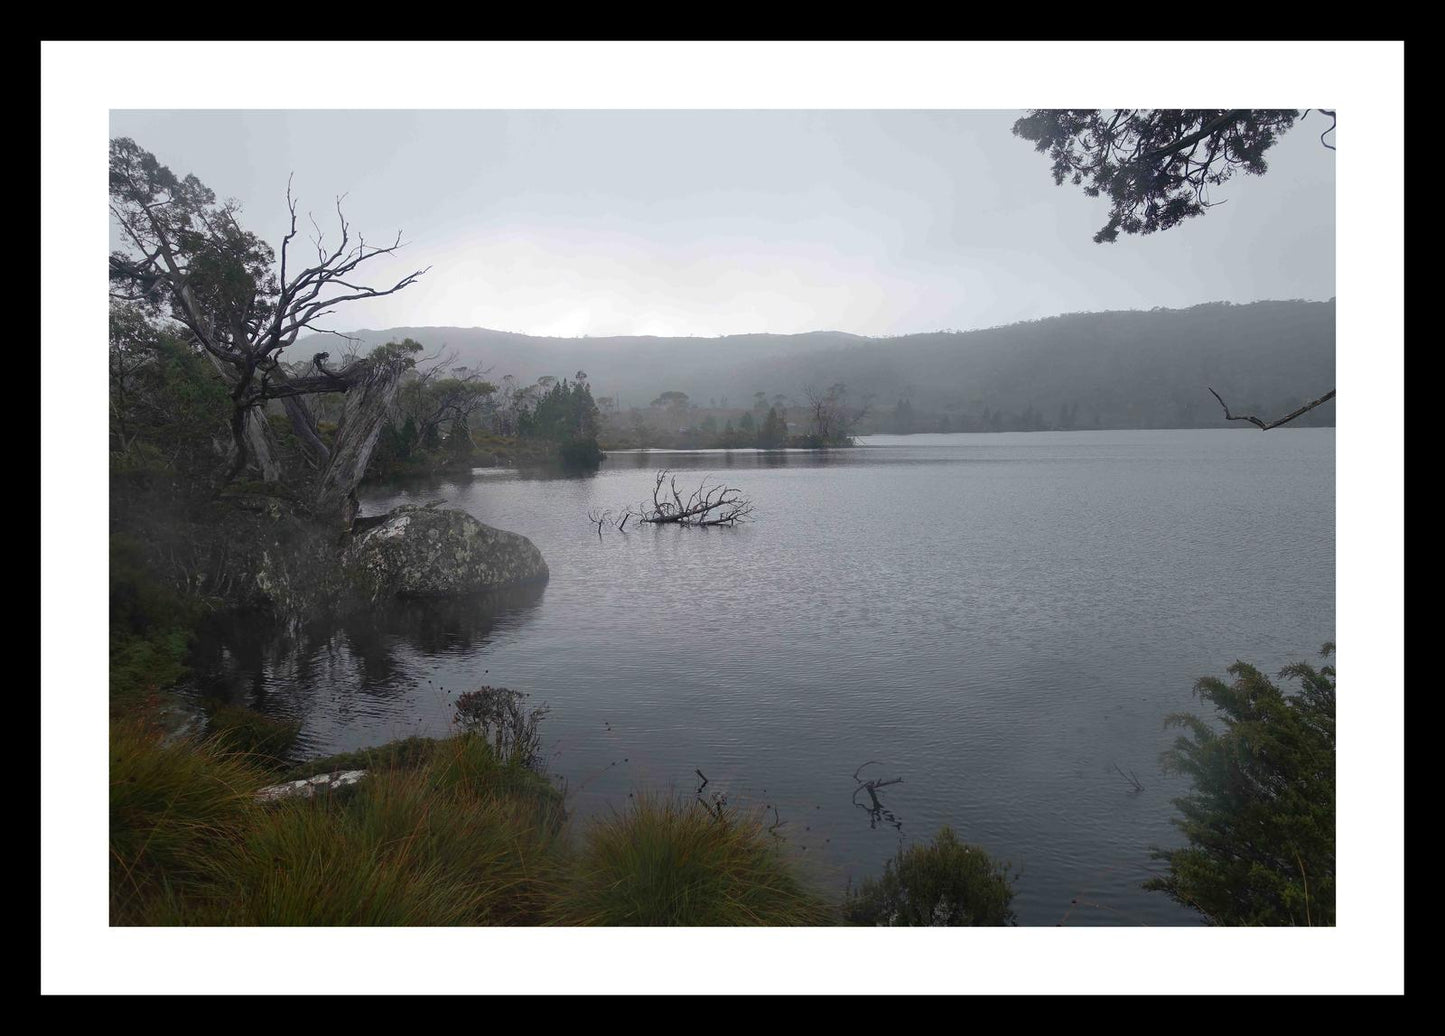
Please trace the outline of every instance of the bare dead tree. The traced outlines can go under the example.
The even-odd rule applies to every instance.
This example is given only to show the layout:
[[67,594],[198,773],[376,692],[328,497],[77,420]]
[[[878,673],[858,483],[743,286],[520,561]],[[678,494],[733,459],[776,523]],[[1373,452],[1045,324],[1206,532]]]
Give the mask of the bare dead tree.
[[1226,420],[1237,421],[1247,421],[1262,430],[1268,430],[1285,424],[1335,397],[1336,392],[1333,388],[1320,397],[1305,404],[1295,410],[1276,420],[1267,422],[1255,416],[1249,415],[1234,415],[1222,398],[1211,386],[1209,390],[1223,407]]
[[[291,220],[278,254],[238,223],[236,202],[217,203],[214,194],[193,175],[180,178],[127,138],[110,142],[110,211],[128,246],[110,256],[112,297],[149,306],[154,312],[164,312],[187,329],[194,344],[211,358],[230,386],[233,453],[224,478],[233,479],[254,462],[268,479],[276,474],[265,453],[266,428],[261,409],[269,400],[281,400],[313,462],[335,477],[350,478],[318,436],[304,397],[324,393],[344,393],[361,384],[377,390],[378,376],[399,377],[396,363],[379,366],[353,357],[338,368],[327,367],[328,353],[319,353],[298,370],[282,362],[282,355],[304,331],[338,334],[317,324],[344,304],[390,295],[411,285],[427,270],[416,270],[387,285],[366,285],[358,275],[363,264],[394,253],[402,246],[400,231],[390,245],[373,245],[352,229],[337,198],[338,239],[331,248],[313,218],[315,261],[296,272],[291,265],[291,243],[297,235],[297,204],[288,181],[286,200]],[[320,498],[346,497],[355,483],[338,494],[323,483]],[[373,423],[352,421],[354,429]]]
[[840,381],[823,390],[813,385],[804,386],[811,434],[822,445],[851,444],[853,430],[867,414],[871,404],[865,400],[861,407],[848,406],[846,386]]

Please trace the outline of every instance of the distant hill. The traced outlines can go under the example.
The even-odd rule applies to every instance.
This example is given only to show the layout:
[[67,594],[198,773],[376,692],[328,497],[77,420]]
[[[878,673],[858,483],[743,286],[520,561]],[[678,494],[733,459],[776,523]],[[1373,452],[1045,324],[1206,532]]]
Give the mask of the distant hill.
[[[618,396],[623,408],[645,406],[664,390],[680,390],[701,406],[747,407],[756,391],[800,398],[804,386],[845,383],[851,400],[872,397],[874,425],[903,401],[914,414],[969,415],[973,425],[985,412],[1032,415],[1042,427],[1218,427],[1221,413],[1205,386],[1214,386],[1236,411],[1275,417],[1335,386],[1335,306],[1332,300],[1207,304],[1181,310],[1121,311],[1070,314],[983,330],[869,338],[830,330],[796,335],[756,334],[709,338],[545,338],[478,328],[406,327],[352,332],[366,347],[405,337],[456,351],[458,362],[530,382],[543,375],[569,377],[585,369],[597,396]],[[1301,424],[1334,424],[1333,403],[1313,410]],[[335,339],[298,342],[292,356],[303,359],[311,348],[334,348]]]

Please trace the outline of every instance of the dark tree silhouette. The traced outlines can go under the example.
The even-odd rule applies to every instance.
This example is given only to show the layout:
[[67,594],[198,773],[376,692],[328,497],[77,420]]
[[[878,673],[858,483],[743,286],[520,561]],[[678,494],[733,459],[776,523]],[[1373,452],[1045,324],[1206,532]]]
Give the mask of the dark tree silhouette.
[[[1239,171],[1258,176],[1268,171],[1264,155],[1308,111],[1280,110],[1117,109],[1113,110],[1034,110],[1014,123],[1013,132],[1050,156],[1055,183],[1081,185],[1088,196],[1108,195],[1112,203],[1108,222],[1094,237],[1095,242],[1114,242],[1120,233],[1147,234],[1170,228],[1218,203],[1209,197],[1209,188],[1222,184]],[[1333,111],[1322,111],[1333,119]]]

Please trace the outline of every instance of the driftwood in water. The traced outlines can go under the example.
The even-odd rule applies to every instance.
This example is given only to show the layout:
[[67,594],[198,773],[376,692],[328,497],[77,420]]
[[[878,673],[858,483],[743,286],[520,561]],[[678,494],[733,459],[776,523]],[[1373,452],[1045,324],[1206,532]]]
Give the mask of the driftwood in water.
[[634,518],[641,524],[695,526],[699,527],[730,526],[750,520],[754,505],[738,489],[720,484],[710,485],[705,481],[685,498],[677,487],[676,477],[664,470],[657,473],[651,500],[620,511],[595,509],[588,511],[588,522],[596,527],[600,539],[604,525],[610,524],[625,534],[627,522]]
[[709,486],[705,481],[685,499],[678,490],[675,477],[665,470],[656,474],[651,505],[644,503],[633,513],[640,522],[647,524],[673,524],[695,526],[725,526],[748,520],[753,510],[753,503],[741,494],[740,490],[720,484]]

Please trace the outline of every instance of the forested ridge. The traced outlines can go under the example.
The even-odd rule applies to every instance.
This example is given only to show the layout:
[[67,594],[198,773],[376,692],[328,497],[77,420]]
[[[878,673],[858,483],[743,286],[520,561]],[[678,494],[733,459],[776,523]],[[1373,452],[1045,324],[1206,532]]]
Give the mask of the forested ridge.
[[[1279,415],[1333,387],[1335,374],[1335,305],[1333,300],[1203,304],[1189,309],[1076,313],[975,331],[944,331],[869,339],[839,332],[706,338],[545,338],[478,328],[412,327],[352,332],[366,347],[410,337],[431,348],[445,345],[470,366],[515,374],[524,381],[585,365],[592,375],[594,394],[622,411],[647,405],[663,391],[684,391],[698,407],[747,408],[757,391],[799,400],[806,385],[846,383],[850,398],[871,403],[862,431],[962,431],[1225,426],[1221,409],[1207,389],[1214,387],[1236,412]],[[1326,405],[1294,422],[1301,426],[1333,425],[1334,407]]]

